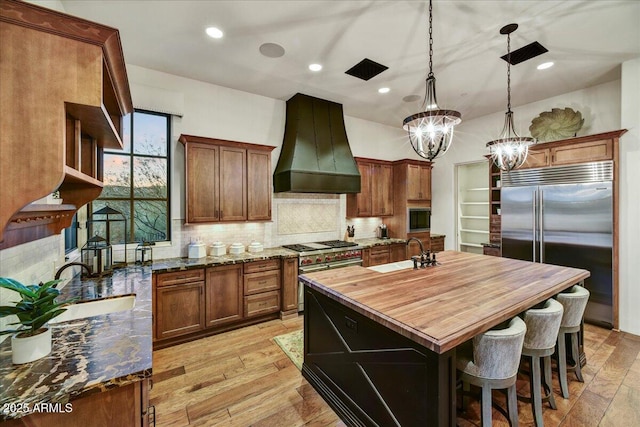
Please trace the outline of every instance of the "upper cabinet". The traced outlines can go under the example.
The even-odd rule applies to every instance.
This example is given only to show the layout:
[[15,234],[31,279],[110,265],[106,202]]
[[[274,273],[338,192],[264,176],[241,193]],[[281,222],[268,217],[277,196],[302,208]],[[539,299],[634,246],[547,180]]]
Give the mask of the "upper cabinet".
[[545,143],[537,144],[529,150],[525,164],[520,168],[536,168],[550,166],[556,166],[601,161],[610,160],[614,158],[613,147],[613,138],[619,137],[618,132],[611,132],[606,133],[573,138]]
[[395,189],[402,202],[430,202],[431,198],[431,163],[423,161],[404,159],[394,163],[394,181]]
[[393,168],[391,162],[372,159],[359,158],[355,158],[361,177],[361,192],[354,194],[347,194],[347,217],[374,217],[391,216],[394,214],[393,205],[394,198],[393,183]]
[[[69,226],[76,210],[101,194],[103,148],[122,148],[122,118],[133,110],[119,34],[115,29],[20,1],[4,0],[0,4],[0,143],[2,147],[0,162],[0,249],[59,233],[64,228]],[[63,202],[57,205],[32,203],[57,190]]]
[[251,144],[187,135],[181,135],[179,139],[185,146],[186,202],[186,223],[198,223],[271,220],[271,152],[274,147]]

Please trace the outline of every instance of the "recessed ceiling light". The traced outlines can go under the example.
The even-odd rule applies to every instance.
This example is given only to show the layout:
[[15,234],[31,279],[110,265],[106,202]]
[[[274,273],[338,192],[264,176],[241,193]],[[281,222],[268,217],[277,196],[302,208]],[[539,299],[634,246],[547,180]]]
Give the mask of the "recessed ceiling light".
[[390,90],[390,88],[386,87],[381,87],[383,88],[379,88],[378,91],[379,93],[384,94],[388,93]]
[[316,72],[322,70],[322,65],[320,64],[314,63],[309,65],[309,70]]
[[554,64],[554,62],[546,62],[537,66],[538,71],[539,70],[542,70],[547,69],[553,66]]
[[223,37],[223,32],[219,29],[215,27],[207,27],[206,30],[207,35],[211,37],[211,38],[215,38],[218,39]]

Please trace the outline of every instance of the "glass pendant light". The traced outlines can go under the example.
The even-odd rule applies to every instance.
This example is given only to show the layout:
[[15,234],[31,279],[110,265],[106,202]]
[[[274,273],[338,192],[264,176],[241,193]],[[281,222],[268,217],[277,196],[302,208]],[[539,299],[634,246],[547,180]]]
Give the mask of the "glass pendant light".
[[436,81],[433,70],[432,4],[432,0],[429,0],[429,72],[426,82],[426,93],[422,107],[424,111],[414,114],[404,119],[403,127],[407,132],[412,147],[418,155],[431,161],[437,157],[442,156],[449,148],[453,139],[454,127],[461,122],[461,114],[457,111],[439,109],[436,97]]
[[516,169],[524,164],[528,153],[528,147],[536,143],[535,138],[525,137],[520,137],[515,131],[513,121],[513,113],[511,109],[510,70],[511,63],[510,50],[510,34],[518,28],[516,23],[504,26],[499,33],[507,36],[507,109],[504,126],[499,138],[489,142],[485,145],[489,148],[494,164],[501,170],[508,171]]

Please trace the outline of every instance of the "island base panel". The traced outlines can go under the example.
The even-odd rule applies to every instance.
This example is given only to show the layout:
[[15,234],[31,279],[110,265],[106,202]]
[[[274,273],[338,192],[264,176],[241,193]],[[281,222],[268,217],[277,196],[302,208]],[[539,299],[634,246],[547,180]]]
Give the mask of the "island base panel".
[[305,292],[304,345],[304,361],[302,374],[348,426],[425,426],[455,426],[455,349],[442,354],[436,353],[306,286]]

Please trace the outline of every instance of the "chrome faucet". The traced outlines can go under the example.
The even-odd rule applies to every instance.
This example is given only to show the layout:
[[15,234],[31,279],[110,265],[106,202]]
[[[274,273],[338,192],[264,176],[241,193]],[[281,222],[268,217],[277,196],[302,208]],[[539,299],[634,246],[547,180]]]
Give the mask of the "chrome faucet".
[[[65,264],[59,268],[55,274],[54,279],[57,280],[59,279],[63,271],[64,270],[69,267],[74,266],[79,266],[85,269],[88,277],[91,277],[92,273],[92,272],[88,265],[78,262],[71,262],[66,264]],[[53,286],[56,288],[57,284]]]

